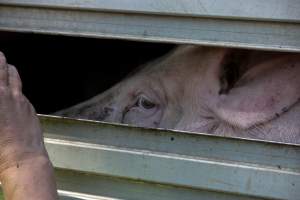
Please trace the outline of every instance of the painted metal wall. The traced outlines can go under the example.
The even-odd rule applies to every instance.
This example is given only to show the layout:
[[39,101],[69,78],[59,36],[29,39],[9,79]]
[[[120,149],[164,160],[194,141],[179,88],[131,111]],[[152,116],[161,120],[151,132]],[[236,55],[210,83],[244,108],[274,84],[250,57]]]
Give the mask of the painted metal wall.
[[300,4],[299,0],[267,0],[263,1],[257,0],[246,1],[240,0],[193,0],[189,1],[181,0],[165,0],[161,1],[153,0],[112,0],[108,1],[102,0],[89,0],[85,1],[71,0],[0,0],[0,30],[33,32],[49,34],[58,34],[91,37],[124,39],[133,40],[197,44],[217,46],[224,46],[261,49],[268,49],[284,51],[300,51]]
[[81,194],[108,198],[119,199],[208,199],[283,199],[295,200],[300,198],[300,146],[234,138],[226,138],[209,135],[184,132],[139,128],[130,126],[97,122],[66,119],[55,117],[48,117],[42,116],[41,119],[45,133],[47,149],[55,167],[59,169],[57,173],[59,189],[63,190],[65,195],[79,195]]

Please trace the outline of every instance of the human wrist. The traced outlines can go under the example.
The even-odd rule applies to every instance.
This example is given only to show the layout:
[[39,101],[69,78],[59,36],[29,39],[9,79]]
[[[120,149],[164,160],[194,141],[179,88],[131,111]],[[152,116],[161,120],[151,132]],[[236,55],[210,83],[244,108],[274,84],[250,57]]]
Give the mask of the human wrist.
[[29,198],[33,200],[37,200],[41,199],[46,200],[54,200],[58,199],[57,194],[53,168],[51,163],[47,156],[42,155],[30,158],[22,161],[17,165],[12,166],[4,170],[1,174],[1,180],[3,191],[4,191],[5,199],[17,200],[24,199],[24,193]]
[[52,165],[46,152],[38,152],[40,153],[35,152],[34,154],[30,153],[29,153],[22,155],[22,159],[18,160],[13,159],[13,160],[6,161],[5,163],[0,166],[0,179],[2,183],[6,181],[6,179],[10,179],[12,176],[21,175],[19,174],[26,171],[24,170],[31,169],[36,169],[43,168],[47,169],[48,168],[52,169]]
[[28,159],[29,160],[37,158],[44,158],[49,159],[43,141],[35,141],[36,139],[34,138],[30,140],[32,141],[24,141],[23,139],[19,138],[20,139],[15,139],[11,141],[7,139],[3,141],[0,142],[1,147],[0,156],[0,179],[1,177],[2,172],[9,168],[18,166],[21,164],[26,163]]

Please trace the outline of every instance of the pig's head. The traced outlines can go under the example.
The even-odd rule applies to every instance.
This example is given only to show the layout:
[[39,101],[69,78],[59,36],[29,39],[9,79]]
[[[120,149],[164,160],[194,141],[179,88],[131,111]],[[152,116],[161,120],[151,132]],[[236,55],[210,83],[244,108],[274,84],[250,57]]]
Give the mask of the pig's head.
[[[87,101],[56,113],[63,116],[111,122],[123,123],[146,127],[154,127],[202,132],[223,135],[230,135],[284,141],[299,140],[300,124],[300,108],[299,104],[300,92],[300,56],[295,54],[271,53],[221,48],[214,48],[190,46],[181,46],[166,56],[144,66],[109,90]],[[283,130],[287,131],[286,127],[281,127],[285,118],[289,121],[294,117],[296,122],[287,122],[288,126],[293,125],[294,129],[289,131],[287,138],[282,138]]]

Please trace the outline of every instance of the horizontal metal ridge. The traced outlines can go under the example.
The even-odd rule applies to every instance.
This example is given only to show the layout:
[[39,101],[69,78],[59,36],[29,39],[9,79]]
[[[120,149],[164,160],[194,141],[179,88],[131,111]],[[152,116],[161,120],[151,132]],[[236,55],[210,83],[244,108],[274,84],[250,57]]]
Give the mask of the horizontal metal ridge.
[[[178,0],[159,1],[160,5],[153,0],[143,1],[134,0],[128,1],[82,1],[68,0],[62,1],[54,0],[50,1],[24,0],[0,0],[0,31],[6,31],[25,32],[45,34],[56,34],[73,36],[88,37],[154,42],[163,42],[181,44],[195,44],[211,46],[219,46],[280,51],[300,52],[300,15],[298,11],[300,7],[298,0],[268,0],[264,1],[256,0],[246,2],[241,0],[225,1],[193,0],[195,5],[205,5],[205,10],[190,3],[186,4]],[[196,10],[189,10],[194,6]],[[224,6],[225,2],[228,8]]]
[[233,138],[226,138],[200,134],[179,132],[166,130],[147,129],[122,125],[54,117],[41,116],[40,118],[45,132],[47,149],[55,167],[62,169],[73,170],[86,173],[117,177],[161,184],[227,193],[251,196],[259,198],[296,199],[300,194],[299,188],[300,184],[300,147],[296,145],[283,144]]

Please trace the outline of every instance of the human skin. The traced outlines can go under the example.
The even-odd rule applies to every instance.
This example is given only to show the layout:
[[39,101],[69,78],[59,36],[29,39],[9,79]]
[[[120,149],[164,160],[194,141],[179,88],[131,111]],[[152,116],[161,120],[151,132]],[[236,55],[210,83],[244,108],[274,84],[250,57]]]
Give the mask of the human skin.
[[0,52],[0,139],[0,179],[6,200],[22,200],[26,199],[35,200],[53,200],[58,199],[53,169],[44,145],[41,126],[39,120],[33,107],[26,97],[22,94],[22,84],[16,68],[14,66],[7,64],[4,54]]

